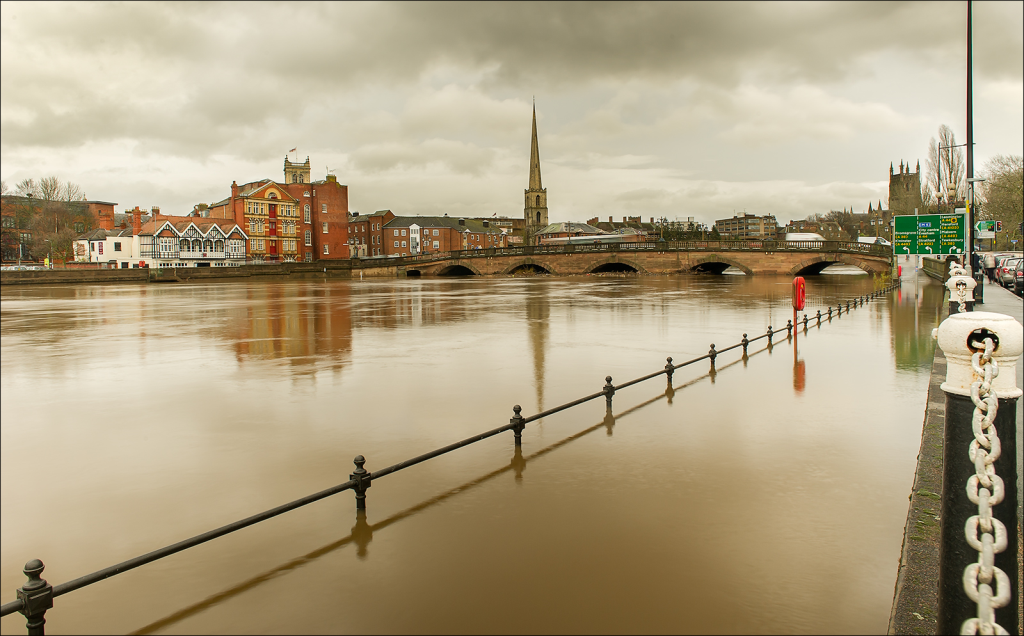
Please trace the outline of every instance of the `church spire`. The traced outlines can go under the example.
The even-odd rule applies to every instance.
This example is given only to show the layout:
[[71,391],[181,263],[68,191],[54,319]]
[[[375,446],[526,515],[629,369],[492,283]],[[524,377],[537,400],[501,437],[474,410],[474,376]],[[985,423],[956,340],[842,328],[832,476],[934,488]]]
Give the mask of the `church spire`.
[[529,190],[543,190],[542,185],[538,143],[536,113],[536,107],[534,102],[533,111],[531,154],[529,184]]

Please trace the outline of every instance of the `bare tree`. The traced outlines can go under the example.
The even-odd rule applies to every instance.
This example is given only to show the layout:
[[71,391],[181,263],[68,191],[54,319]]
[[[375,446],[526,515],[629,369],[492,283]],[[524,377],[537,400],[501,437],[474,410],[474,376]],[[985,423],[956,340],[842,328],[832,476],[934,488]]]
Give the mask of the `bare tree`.
[[950,127],[944,124],[939,127],[939,136],[936,148],[938,155],[938,183],[942,187],[941,191],[947,201],[957,202],[964,201],[966,197],[965,164],[965,156],[964,149],[957,146],[955,135]]
[[85,204],[82,189],[76,184],[63,181],[54,175],[39,180],[25,179],[16,186],[21,199],[15,206],[17,243],[23,255],[26,250],[37,259],[49,253],[56,260],[66,261],[73,259],[73,242],[75,237],[93,228],[94,222]]
[[1008,249],[1011,245],[1010,240],[1015,238],[1020,246],[1022,216],[1024,216],[1024,162],[1021,155],[996,155],[987,162],[982,174],[986,181],[981,184],[980,193],[983,202],[980,212],[981,218],[987,220],[997,220],[1002,222],[1003,232],[997,235],[996,249]]

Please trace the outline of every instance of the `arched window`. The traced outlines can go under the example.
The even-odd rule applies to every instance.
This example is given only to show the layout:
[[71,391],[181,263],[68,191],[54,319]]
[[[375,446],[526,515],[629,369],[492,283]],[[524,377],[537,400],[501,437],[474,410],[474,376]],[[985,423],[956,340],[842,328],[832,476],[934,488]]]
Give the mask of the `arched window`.
[[181,239],[179,245],[180,252],[181,251],[189,251],[190,249],[190,242],[186,239]]
[[293,173],[292,178],[292,183],[298,183],[298,175],[295,173]]
[[214,250],[219,252],[223,252],[224,250],[224,241],[220,240],[215,241],[215,246]]
[[541,203],[541,199],[540,195],[537,195],[536,198],[536,207],[540,207]]
[[274,200],[272,199],[277,199],[277,197],[276,193],[271,192],[268,198]]
[[538,212],[536,214],[536,224],[539,224],[541,221],[541,214],[542,213]]
[[192,243],[193,251],[197,252],[202,251],[202,241],[198,239],[194,239]]
[[303,183],[304,182],[304,178],[303,175],[299,174],[298,176],[299,180],[299,183]]
[[212,240],[206,240],[204,243],[204,250],[210,252],[208,251],[213,251],[213,244]]

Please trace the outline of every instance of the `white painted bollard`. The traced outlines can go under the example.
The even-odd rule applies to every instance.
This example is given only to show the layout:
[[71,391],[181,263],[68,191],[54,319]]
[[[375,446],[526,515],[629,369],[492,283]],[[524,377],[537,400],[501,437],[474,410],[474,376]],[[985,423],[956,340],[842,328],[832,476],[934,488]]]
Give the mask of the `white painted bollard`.
[[966,312],[974,312],[974,300],[973,291],[977,284],[971,275],[969,267],[965,267],[955,262],[950,262],[950,276],[945,284],[950,293],[949,310],[950,315]]
[[946,381],[940,386],[945,394],[942,497],[940,519],[938,633],[1018,633],[1017,604],[1020,592],[1016,576],[1020,528],[1018,516],[1017,454],[1015,419],[1018,398],[1023,394],[1016,384],[1016,363],[1024,349],[1024,327],[1011,316],[986,311],[953,314],[936,329],[937,341],[947,360]]

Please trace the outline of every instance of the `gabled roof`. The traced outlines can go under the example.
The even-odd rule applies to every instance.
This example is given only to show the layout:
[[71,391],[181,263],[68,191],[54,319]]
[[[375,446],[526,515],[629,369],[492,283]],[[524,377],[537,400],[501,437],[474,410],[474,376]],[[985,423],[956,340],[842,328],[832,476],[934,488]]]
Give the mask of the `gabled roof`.
[[226,237],[230,237],[233,232],[237,232],[243,240],[248,238],[243,229],[232,219],[226,219],[195,217],[161,217],[156,221],[152,221],[143,225],[140,235],[164,235],[163,230],[173,227],[173,233],[178,236],[182,235],[191,227],[195,227],[198,232],[205,236],[215,227]]
[[[463,219],[444,216],[440,217],[434,216],[397,216],[384,225],[384,229],[393,228],[407,228],[414,225],[424,228],[447,228],[475,233],[487,233],[502,234],[501,228],[494,226],[484,227],[483,222],[472,219]],[[460,220],[465,222],[460,225]]]
[[246,184],[253,187],[244,191],[239,193],[239,197],[246,198],[257,197],[271,187],[274,187],[288,199],[293,202],[298,202],[298,199],[292,196],[283,185],[268,179],[254,184]]
[[589,224],[576,222],[560,222],[550,224],[535,234],[552,234],[563,233],[587,235],[588,234],[604,234],[604,231]]

